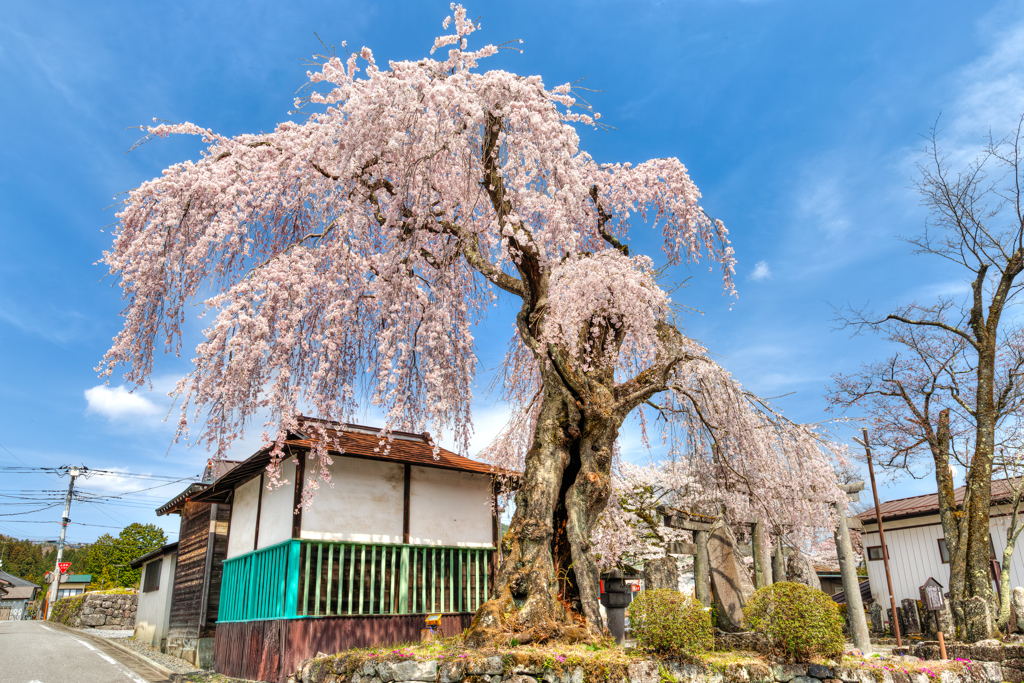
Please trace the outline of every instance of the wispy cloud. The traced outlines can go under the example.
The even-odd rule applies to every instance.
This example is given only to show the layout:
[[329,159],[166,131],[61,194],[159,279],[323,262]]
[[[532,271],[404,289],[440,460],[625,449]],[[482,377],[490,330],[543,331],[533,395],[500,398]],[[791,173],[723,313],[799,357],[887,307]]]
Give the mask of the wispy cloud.
[[755,264],[753,271],[751,273],[750,278],[756,281],[763,281],[772,277],[772,273],[766,260],[761,260]]
[[42,338],[49,342],[62,345],[92,334],[95,324],[78,312],[56,309],[51,306],[42,306],[40,310],[30,313],[22,307],[12,305],[11,302],[0,301],[0,323],[5,323],[24,333]]
[[133,418],[154,418],[161,414],[161,408],[148,398],[138,393],[131,393],[123,386],[113,387],[98,385],[85,391],[84,395],[87,402],[87,412],[99,414],[113,420]]

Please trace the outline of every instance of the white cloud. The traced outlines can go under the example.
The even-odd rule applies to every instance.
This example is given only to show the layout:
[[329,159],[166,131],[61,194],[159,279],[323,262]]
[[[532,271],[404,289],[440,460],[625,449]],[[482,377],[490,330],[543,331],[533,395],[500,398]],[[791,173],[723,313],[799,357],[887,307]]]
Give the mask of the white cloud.
[[137,417],[155,417],[163,411],[151,400],[140,394],[128,392],[124,386],[113,387],[98,385],[85,391],[84,394],[88,404],[87,411],[105,416],[112,420]]
[[771,278],[772,274],[767,262],[768,261],[762,260],[755,264],[755,267],[750,276],[752,280],[760,281]]

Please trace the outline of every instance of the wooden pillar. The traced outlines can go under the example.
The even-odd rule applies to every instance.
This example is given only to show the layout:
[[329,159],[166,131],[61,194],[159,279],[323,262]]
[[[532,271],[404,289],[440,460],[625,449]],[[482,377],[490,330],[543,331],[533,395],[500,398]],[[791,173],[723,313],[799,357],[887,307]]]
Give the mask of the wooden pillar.
[[261,517],[262,499],[264,495],[264,472],[261,472],[260,477],[260,481],[257,499],[257,506],[253,544],[253,551],[258,549],[259,532]]
[[403,506],[403,544],[409,544],[410,534],[410,504],[411,482],[411,465],[405,462],[404,469],[404,483]]
[[772,573],[770,548],[767,541],[766,524],[760,520],[754,523],[753,539],[754,579],[756,590],[772,584]]
[[781,539],[781,537],[776,539],[776,544],[772,560],[772,582],[774,583],[786,581],[785,561]]
[[302,518],[302,511],[301,504],[305,473],[305,462],[309,451],[301,451],[297,457],[296,471],[293,504],[293,513],[292,538],[296,539],[301,538]]
[[695,531],[694,536],[696,551],[694,568],[695,594],[696,599],[706,606],[711,606],[712,602],[710,579],[710,572],[708,550],[708,531]]

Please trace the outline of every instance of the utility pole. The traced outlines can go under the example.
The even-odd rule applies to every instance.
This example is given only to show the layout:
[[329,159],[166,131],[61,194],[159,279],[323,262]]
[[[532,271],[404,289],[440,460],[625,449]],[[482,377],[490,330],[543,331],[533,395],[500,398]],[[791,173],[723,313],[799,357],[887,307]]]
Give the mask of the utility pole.
[[59,566],[62,561],[67,527],[70,521],[70,507],[73,495],[75,479],[87,470],[87,468],[70,467],[65,470],[71,476],[65,502],[64,512],[62,518],[62,527],[59,541],[57,545],[57,555],[54,567],[53,578],[48,594],[46,613],[44,618],[48,618],[52,612],[53,605],[56,600],[61,572]]
[[862,428],[863,440],[853,438],[865,448],[873,496],[875,504],[875,512],[879,533],[884,567],[891,604],[892,624],[898,647],[902,647],[901,635],[892,582],[888,554],[874,473],[871,452],[868,439],[868,433],[866,428]]

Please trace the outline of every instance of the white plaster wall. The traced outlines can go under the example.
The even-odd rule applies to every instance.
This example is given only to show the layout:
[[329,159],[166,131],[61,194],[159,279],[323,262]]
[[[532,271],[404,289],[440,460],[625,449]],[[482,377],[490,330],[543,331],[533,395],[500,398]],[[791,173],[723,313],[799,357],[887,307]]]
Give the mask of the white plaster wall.
[[301,537],[305,539],[362,542],[403,543],[404,464],[338,456],[334,456],[330,471],[333,487],[321,486],[315,495],[310,510],[303,510]]
[[[919,587],[933,576],[947,591],[949,587],[949,564],[942,564],[937,541],[945,536],[938,514],[892,522],[884,522],[886,539],[889,552],[894,594],[898,603],[905,598],[919,599]],[[1002,565],[1002,554],[1006,544],[1006,527],[1010,521],[1003,508],[993,508],[990,520],[991,535],[997,561]],[[867,561],[872,594],[888,610],[889,597],[883,561]],[[1012,587],[1024,585],[1024,554],[1018,550],[1014,553],[1010,568]],[[880,545],[880,535],[875,531],[864,535],[864,547]],[[876,524],[865,524],[867,529],[877,528]]]
[[257,502],[260,491],[260,477],[258,476],[236,488],[233,495],[227,553],[225,557],[230,558],[253,551],[254,534],[257,511]]
[[[173,553],[163,557],[160,571],[159,590],[139,593],[136,616],[135,635],[136,640],[147,643],[159,649],[162,641],[167,636],[174,575],[177,553]],[[144,579],[146,570],[150,563],[144,566],[142,576]]]
[[[260,515],[258,547],[263,548],[292,538],[294,503],[294,487],[296,467],[292,459],[287,459],[282,462],[281,478],[290,482],[280,487],[269,491],[265,485],[262,490],[262,507]],[[264,477],[265,483],[268,478]]]
[[493,537],[491,499],[491,478],[487,475],[412,466],[411,471],[410,510],[410,544],[479,547],[493,547]]

